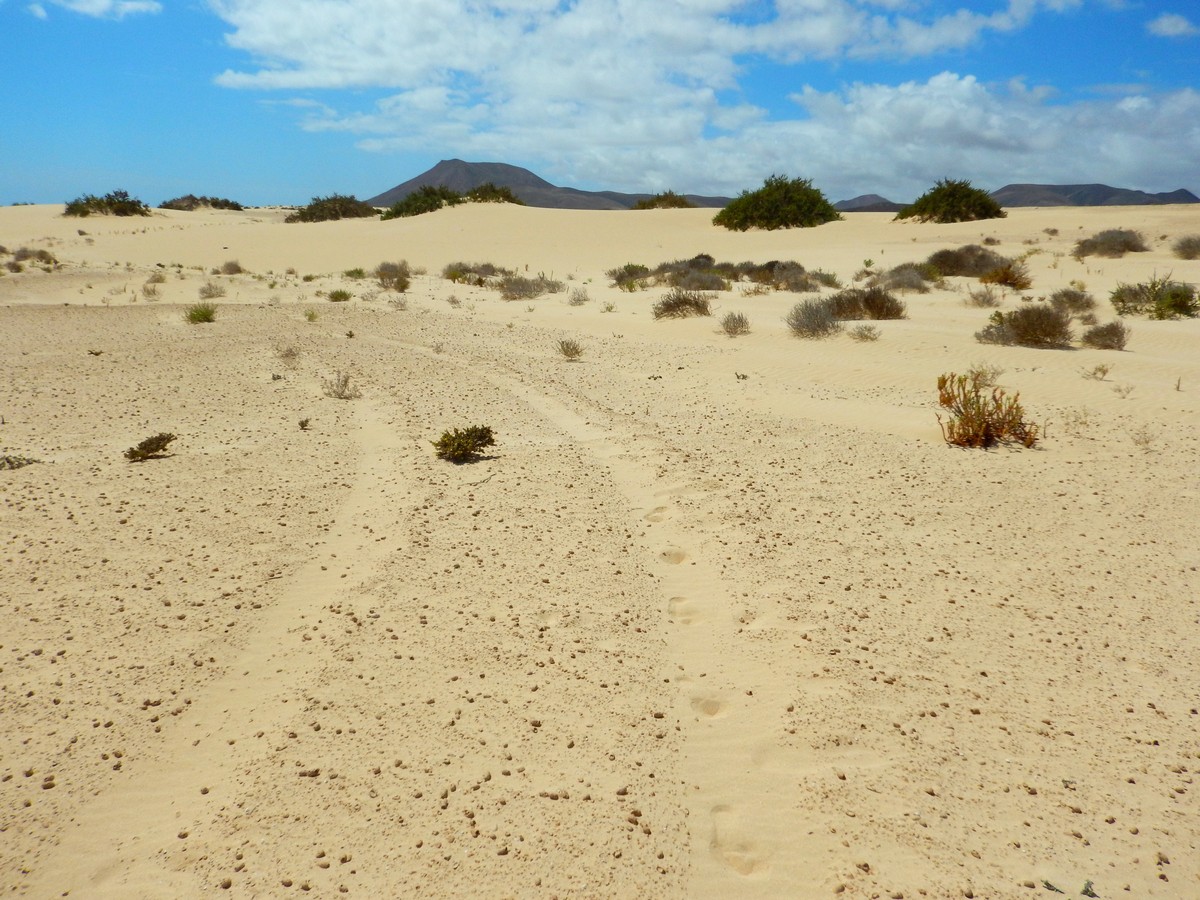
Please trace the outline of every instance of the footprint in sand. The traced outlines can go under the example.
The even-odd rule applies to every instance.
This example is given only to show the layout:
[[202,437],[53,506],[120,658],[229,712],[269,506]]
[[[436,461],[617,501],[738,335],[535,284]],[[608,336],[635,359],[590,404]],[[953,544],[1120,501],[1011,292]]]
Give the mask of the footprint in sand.
[[664,521],[667,517],[668,507],[664,506],[658,506],[652,510],[643,517],[645,521],[652,523],[656,523]]
[[703,620],[704,616],[698,604],[694,601],[684,597],[673,597],[668,600],[668,615],[671,620],[683,625],[691,625]]
[[764,871],[769,868],[770,852],[763,844],[748,837],[743,830],[740,821],[740,817],[730,806],[718,805],[712,809],[712,836],[710,842],[710,850],[718,860],[741,875],[748,876]]
[[660,558],[664,561],[673,565],[677,565],[682,563],[688,558],[688,554],[679,548],[671,547],[661,551]]
[[691,698],[690,703],[692,709],[698,714],[707,718],[715,718],[723,716],[727,710],[727,704],[718,698],[711,696],[698,695]]

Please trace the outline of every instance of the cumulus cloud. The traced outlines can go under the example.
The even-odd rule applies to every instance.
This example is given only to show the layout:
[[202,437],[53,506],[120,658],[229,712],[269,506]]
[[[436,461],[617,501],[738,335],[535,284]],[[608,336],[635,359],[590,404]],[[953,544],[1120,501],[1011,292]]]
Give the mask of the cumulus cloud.
[[[952,72],[900,84],[854,84],[826,92],[804,86],[802,63],[863,57],[905,59],[968,46],[986,32],[1019,30],[1040,12],[1069,10],[1079,0],[1009,0],[989,15],[962,10],[917,17],[924,5],[899,0],[572,0],[208,0],[212,9],[232,27],[226,41],[260,63],[252,70],[223,72],[217,82],[232,88],[276,89],[298,94],[310,89],[357,88],[298,109],[304,129],[348,133],[368,152],[406,151],[536,164],[539,173],[564,183],[650,191],[665,189],[733,193],[774,172],[811,177],[833,198],[871,191],[909,200],[942,176],[967,177],[991,189],[1013,181],[1102,180],[1135,186],[1186,185],[1200,146],[1200,97],[1191,89],[1163,95],[1138,90],[1086,102],[1060,103],[1051,89],[1017,82],[995,86]],[[743,88],[744,67],[756,61],[792,68],[792,111],[760,109]]]
[[[148,13],[157,13],[161,11],[161,4],[152,0],[48,0],[55,5],[79,13],[99,18],[119,19],[131,14]],[[33,5],[41,9],[44,17],[44,8],[41,3]]]
[[1188,37],[1200,35],[1200,29],[1183,16],[1178,14],[1164,13],[1147,24],[1147,30],[1153,35],[1163,37]]

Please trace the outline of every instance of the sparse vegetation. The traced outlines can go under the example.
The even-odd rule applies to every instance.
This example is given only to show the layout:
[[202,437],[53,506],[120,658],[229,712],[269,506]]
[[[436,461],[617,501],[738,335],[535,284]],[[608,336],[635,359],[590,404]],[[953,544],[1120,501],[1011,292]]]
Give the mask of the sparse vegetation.
[[691,208],[696,208],[696,204],[692,202],[685,197],[670,190],[668,190],[648,198],[637,201],[631,209],[637,210]]
[[586,305],[591,299],[586,288],[582,287],[576,287],[571,290],[568,299],[568,304],[576,307]]
[[91,215],[136,216],[151,216],[151,210],[144,202],[131,196],[125,190],[117,190],[100,197],[88,194],[67,202],[64,216],[85,217]]
[[374,269],[374,275],[384,289],[401,293],[406,292],[411,283],[412,270],[405,259],[398,262],[382,262]]
[[835,313],[834,307],[829,298],[802,301],[793,306],[785,318],[785,322],[794,334],[800,337],[812,339],[827,337],[841,332],[844,326]]
[[508,187],[500,187],[489,181],[467,191],[464,196],[467,201],[481,203],[508,203],[522,206],[527,205]]
[[1072,255],[1080,259],[1089,255],[1110,258],[1121,258],[1128,252],[1147,252],[1149,248],[1139,232],[1127,229],[1108,229],[1088,238],[1078,240]]
[[11,455],[0,455],[0,470],[15,470],[30,465],[39,463],[42,461],[34,458]]
[[1000,387],[990,387],[971,375],[959,375],[952,372],[939,376],[937,384],[939,404],[949,414],[946,422],[940,414],[936,416],[945,441],[950,445],[971,448],[989,448],[998,444],[1017,443],[1028,448],[1037,444],[1039,428],[1024,421],[1025,413],[1019,401],[1019,393],[1009,397]]
[[390,220],[395,218],[416,216],[440,210],[445,206],[453,206],[464,202],[461,194],[443,186],[424,185],[391,206],[381,216],[381,220]]
[[1096,349],[1124,350],[1129,338],[1131,331],[1122,321],[1114,321],[1108,323],[1096,325],[1086,329],[1081,337],[1081,343],[1085,346]]
[[642,264],[627,263],[622,266],[605,271],[606,276],[611,279],[612,285],[626,292],[634,292],[647,286],[651,278],[651,270]]
[[341,289],[335,289],[328,292],[327,299],[331,302],[345,302],[350,300],[352,296],[349,290]]
[[137,445],[126,450],[123,455],[131,462],[139,462],[168,455],[167,451],[168,445],[176,439],[175,435],[168,433],[159,433],[143,440]]
[[162,202],[158,209],[182,211],[194,211],[201,208],[221,209],[239,211],[244,209],[243,205],[235,201],[221,198],[188,194]]
[[541,274],[534,278],[511,274],[501,278],[499,285],[502,299],[509,301],[523,299],[532,299],[547,293],[558,293],[565,290],[565,283]]
[[1082,369],[1081,372],[1082,377],[1089,380],[1103,381],[1112,369],[1112,365],[1108,364],[1098,364],[1089,369]]
[[851,288],[840,291],[826,299],[836,319],[845,320],[871,319],[875,320],[894,319],[903,319],[907,317],[905,303],[881,287]]
[[930,284],[939,282],[942,274],[930,263],[907,262],[896,266],[881,274],[871,272],[869,266],[863,270],[870,279],[869,285],[889,291],[897,291],[927,293],[931,290]]
[[716,298],[714,294],[680,288],[673,288],[662,297],[652,308],[652,314],[655,320],[666,318],[683,318],[695,316],[711,316],[711,301]]
[[215,304],[206,300],[191,305],[186,308],[184,312],[184,317],[187,322],[193,324],[211,323],[215,321],[217,308]]
[[1200,235],[1186,235],[1177,239],[1172,246],[1172,252],[1178,258],[1186,260],[1191,260],[1200,259]]
[[209,300],[219,298],[226,295],[226,289],[223,285],[209,281],[200,287],[198,292],[201,300]]
[[1028,289],[1033,284],[1025,263],[1021,260],[1005,261],[1005,263],[979,276],[980,282],[986,284],[995,284],[1019,290]]
[[878,340],[881,335],[880,329],[876,326],[867,324],[861,324],[850,330],[849,335],[852,339],[858,342],[873,342]]
[[438,440],[432,443],[438,457],[457,464],[473,461],[479,458],[483,450],[496,444],[493,431],[489,426],[472,426],[467,428],[444,432]]
[[326,396],[334,399],[347,400],[356,399],[362,396],[361,391],[353,384],[351,375],[346,372],[339,371],[330,379],[323,379],[323,391]]
[[1172,280],[1169,275],[1164,277],[1155,276],[1147,282],[1135,284],[1120,283],[1111,293],[1110,300],[1119,315],[1145,314],[1154,319],[1173,319],[1183,317],[1193,318],[1200,314],[1200,306],[1194,286]]
[[352,218],[374,217],[379,215],[379,210],[351,195],[334,194],[327,197],[314,197],[310,203],[285,218],[286,223],[311,223]]
[[1006,345],[1015,345],[1038,348],[1065,348],[1070,346],[1073,337],[1070,314],[1047,303],[1032,303],[1008,312],[997,311],[991,314],[989,324],[975,335],[979,342]]
[[557,345],[557,349],[561,356],[568,360],[573,361],[579,359],[583,353],[583,347],[579,342],[571,339],[561,339]]
[[1083,316],[1094,311],[1096,304],[1094,297],[1088,292],[1071,287],[1060,289],[1052,293],[1048,299],[1052,306],[1063,311],[1072,316]]
[[312,309],[307,309],[304,313],[304,317],[307,322],[311,323],[317,321],[318,317],[318,313]]
[[720,324],[722,329],[725,334],[731,337],[744,335],[750,333],[750,325],[748,317],[744,314],[739,312],[729,312],[722,319]]
[[966,297],[964,301],[967,305],[982,308],[994,308],[1001,305],[1001,296],[992,285],[986,284],[979,288],[968,289]]
[[996,252],[972,243],[955,249],[945,249],[937,251],[930,255],[926,261],[936,272],[945,277],[955,276],[978,277],[1012,262]]
[[771,230],[798,227],[811,227],[842,219],[841,215],[819,189],[814,188],[808,179],[790,179],[780,175],[772,175],[766,179],[762,187],[754,192],[744,191],[713,217],[713,223],[732,230],[745,231],[751,228]]
[[366,271],[361,267],[356,267],[342,271],[343,277],[352,280],[360,280],[366,278]]
[[237,260],[228,260],[221,265],[220,274],[229,275],[244,274],[246,271]]
[[973,187],[968,180],[941,179],[932,188],[911,204],[905,207],[896,214],[895,219],[899,220],[911,218],[921,222],[948,223],[963,222],[1006,217],[1006,213],[986,191]]

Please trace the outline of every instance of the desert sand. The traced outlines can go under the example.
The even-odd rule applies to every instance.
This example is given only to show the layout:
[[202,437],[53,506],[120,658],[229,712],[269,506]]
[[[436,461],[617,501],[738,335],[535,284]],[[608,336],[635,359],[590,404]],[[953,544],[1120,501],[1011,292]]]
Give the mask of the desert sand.
[[[878,342],[796,339],[781,319],[806,294],[722,292],[717,317],[655,322],[649,309],[663,289],[624,294],[603,271],[708,253],[725,261],[792,259],[850,281],[867,258],[884,268],[989,237],[1009,256],[1031,251],[1032,297],[1081,281],[1110,321],[1110,289],[1157,274],[1200,283],[1200,263],[1171,256],[1174,237],[1200,233],[1199,207],[1013,209],[1005,220],[953,225],[897,223],[877,213],[800,231],[732,233],[711,226],[711,210],[600,213],[467,205],[412,219],[283,225],[284,211],[157,213],[148,219],[63,219],[60,206],[0,208],[0,246],[49,250],[60,264],[0,276],[0,453],[41,462],[0,472],[0,867],[6,896],[103,898],[234,897],[1008,898],[1074,896],[1200,897],[1200,475],[1200,321],[1133,320],[1127,351],[1039,350],[978,344],[989,311],[965,305],[966,278],[905,299],[910,317],[881,323]],[[937,375],[989,364],[1046,432],[1036,449],[962,450],[944,444],[935,416]],[[573,307],[564,292],[516,302],[439,277],[453,260],[485,261],[562,279],[591,298]],[[492,425],[498,442],[479,462],[457,466],[436,458],[431,444],[446,428]],[[1153,249],[1119,259],[1072,258],[1076,239],[1116,227],[1140,229]],[[402,259],[422,269],[404,299],[342,272]],[[209,280],[225,286],[215,323],[192,326],[181,315]],[[168,457],[131,464],[122,451],[158,431],[177,435]],[[732,309],[750,317],[751,334],[727,338],[717,320]],[[322,382],[348,372],[362,397],[331,399]],[[555,348],[566,337],[585,347],[570,363]],[[156,299],[141,292],[153,273],[166,274]],[[234,259],[245,274],[209,274]],[[1103,381],[1080,373],[1111,364]]]

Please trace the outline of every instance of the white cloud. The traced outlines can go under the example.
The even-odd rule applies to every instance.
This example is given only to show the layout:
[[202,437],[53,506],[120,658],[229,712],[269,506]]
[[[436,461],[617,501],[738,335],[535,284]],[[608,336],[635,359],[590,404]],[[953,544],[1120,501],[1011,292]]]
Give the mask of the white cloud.
[[1200,29],[1183,16],[1178,14],[1164,13],[1147,24],[1147,31],[1155,36],[1166,37],[1188,37],[1200,35]]
[[[152,0],[48,0],[54,4],[75,12],[99,18],[119,19],[131,14],[146,13],[157,13],[161,11],[161,4]],[[44,18],[44,8],[39,4],[34,5],[42,8]]]
[[27,10],[34,16],[39,19],[46,19],[48,16],[43,6],[39,3],[33,3],[28,5]]
[[763,58],[776,64],[857,58],[908,58],[968,47],[985,32],[1019,30],[1041,11],[1072,9],[1080,0],[1010,0],[990,15],[963,10],[921,18],[918,0],[590,0],[207,0],[213,10],[232,27],[227,42],[260,62],[254,70],[224,72],[217,81],[227,87],[284,90],[382,88],[387,96],[372,103],[351,91],[299,108],[307,130],[346,132],[366,151],[402,151],[527,164],[560,183],[628,190],[670,189],[731,194],[774,172],[810,177],[834,199],[870,191],[909,200],[942,176],[967,177],[990,189],[1015,181],[1104,181],[1138,188],[1187,186],[1200,145],[1200,95],[1190,89],[1163,96],[1140,90],[1084,103],[1062,103],[1048,86],[1027,87],[1020,78],[996,87],[953,72],[896,85],[856,84],[823,93],[793,81],[795,111],[770,116],[742,93],[743,66]]

